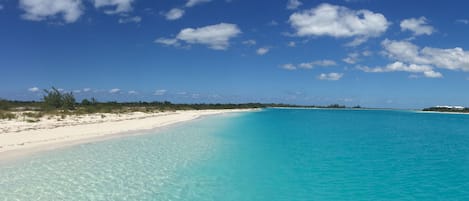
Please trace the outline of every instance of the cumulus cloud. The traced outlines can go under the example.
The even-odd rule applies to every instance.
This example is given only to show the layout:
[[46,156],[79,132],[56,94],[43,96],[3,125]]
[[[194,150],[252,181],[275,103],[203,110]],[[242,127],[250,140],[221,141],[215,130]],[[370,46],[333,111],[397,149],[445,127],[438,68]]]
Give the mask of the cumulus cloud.
[[357,63],[360,59],[360,57],[365,56],[371,56],[372,54],[372,52],[370,51],[365,51],[361,52],[353,52],[348,54],[346,58],[342,59],[345,63],[352,64],[353,64]]
[[122,90],[118,88],[114,88],[110,90],[109,89],[109,93],[113,94],[117,93],[121,91]]
[[289,63],[287,64],[282,65],[282,68],[288,70],[296,70],[300,68],[305,69],[311,69],[315,67],[322,67],[335,66],[336,64],[336,62],[332,60],[315,60],[317,61],[305,62],[301,63],[297,65]]
[[83,13],[83,8],[81,0],[19,0],[19,6],[25,13],[20,16],[24,19],[35,21],[41,21],[55,18],[59,15],[65,23],[72,23],[78,20]]
[[91,88],[85,88],[84,87],[83,92],[87,92],[91,91]]
[[241,33],[241,31],[236,24],[220,23],[221,24],[211,25],[207,26],[198,28],[186,28],[181,30],[178,35],[174,38],[159,38],[154,41],[157,43],[163,44],[165,45],[178,46],[181,44],[178,42],[183,41],[189,44],[199,44],[206,45],[210,48],[216,50],[225,50],[230,46],[229,40],[234,37],[235,37]]
[[93,0],[95,8],[100,8],[104,7],[108,8],[109,7],[114,7],[114,9],[110,9],[103,11],[107,14],[116,14],[129,12],[133,10],[132,6],[132,2],[133,4],[134,0]]
[[256,54],[260,55],[264,55],[268,53],[270,50],[268,47],[260,47],[262,48],[258,48],[256,51]]
[[174,8],[172,9],[166,13],[164,15],[167,20],[176,20],[182,18],[183,14],[184,16],[185,11],[181,9],[177,8]]
[[128,94],[137,94],[138,92],[134,90],[130,90],[129,92],[128,90]]
[[287,45],[290,47],[296,47],[296,42],[292,41],[290,41],[290,43],[289,41]]
[[349,53],[346,58],[345,58],[341,61],[345,61],[343,62],[350,64],[355,64],[358,60],[360,55],[358,54],[360,53],[354,52],[353,53]]
[[416,36],[426,34],[426,35],[430,35],[434,32],[434,28],[432,26],[428,25],[427,19],[425,17],[422,17],[418,18],[411,18],[401,21],[400,26],[402,31],[411,31]]
[[331,60],[318,60],[316,61],[300,63],[299,66],[301,68],[307,69],[311,69],[318,66],[323,67],[331,66],[335,66],[336,64],[336,62]]
[[159,96],[165,95],[167,91],[167,90],[164,89],[160,89],[155,91],[154,95]]
[[38,92],[40,89],[37,87],[32,87],[28,89],[28,91],[33,92]]
[[186,7],[190,7],[200,4],[209,2],[212,0],[188,0],[185,5]]
[[339,80],[343,77],[343,73],[336,73],[332,72],[334,73],[326,73],[328,74],[324,73],[320,74],[318,77],[319,80],[324,80],[335,81]]
[[122,24],[129,23],[140,23],[142,19],[140,16],[133,16],[135,17],[120,18],[118,22]]
[[178,40],[179,39],[173,38],[159,38],[154,41],[156,43],[162,44],[168,46],[172,46],[179,47],[180,45],[180,44]]
[[433,71],[425,71],[424,74],[425,77],[432,78],[440,78],[444,76],[441,74],[441,73]]
[[289,23],[296,31],[295,35],[300,37],[311,36],[329,36],[339,38],[354,37],[354,40],[348,45],[355,46],[361,44],[371,37],[377,37],[383,34],[387,29],[390,24],[382,13],[375,13],[368,10],[352,10],[346,7],[333,5],[325,3],[311,9],[293,13],[289,19]]
[[293,10],[296,9],[300,6],[303,5],[301,4],[303,3],[298,0],[288,0],[287,7],[285,7],[289,10]]
[[248,46],[252,46],[257,44],[257,42],[256,41],[251,39],[252,40],[246,40],[241,43]]
[[384,53],[389,57],[395,60],[413,64],[424,65],[428,65],[440,68],[451,70],[456,70],[469,71],[469,51],[465,51],[461,48],[457,47],[452,49],[444,49],[428,47],[420,48],[412,43],[407,41],[395,41],[386,39],[381,43],[384,48]]
[[456,71],[469,71],[469,52],[458,47],[451,49],[446,49],[427,47],[421,48],[414,44],[408,41],[395,41],[386,39],[381,43],[384,49],[383,53],[391,59],[396,61],[384,67],[376,67],[372,68],[368,67],[356,67],[359,69],[366,72],[392,72],[399,71],[415,73],[422,73],[425,77],[432,78],[440,78],[444,76],[433,69],[438,68]]
[[289,70],[296,70],[297,69],[295,65],[293,64],[285,64],[281,66],[282,69]]
[[408,65],[404,63],[400,62],[394,62],[384,67],[380,67],[370,68],[366,66],[361,66],[357,68],[365,72],[377,73],[390,72],[404,72],[419,73],[423,73],[424,77],[434,78],[438,78],[442,77],[442,74],[438,72],[435,72],[431,66],[426,65],[422,65],[412,64]]

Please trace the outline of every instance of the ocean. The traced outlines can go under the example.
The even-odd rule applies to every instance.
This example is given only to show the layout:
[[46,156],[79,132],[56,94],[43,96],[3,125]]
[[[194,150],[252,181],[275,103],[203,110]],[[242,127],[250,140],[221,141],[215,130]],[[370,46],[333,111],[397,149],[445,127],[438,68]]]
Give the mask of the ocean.
[[0,164],[0,200],[139,200],[236,201],[265,201],[396,200],[469,200],[469,115],[428,113],[390,110],[304,109],[265,109],[260,111],[212,116],[135,135],[119,137],[40,152]]

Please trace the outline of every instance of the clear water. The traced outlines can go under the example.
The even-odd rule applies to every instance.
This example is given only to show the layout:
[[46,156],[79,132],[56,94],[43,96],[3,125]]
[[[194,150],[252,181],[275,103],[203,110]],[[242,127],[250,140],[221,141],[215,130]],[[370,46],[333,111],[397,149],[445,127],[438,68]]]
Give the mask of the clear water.
[[443,114],[428,114],[399,111],[326,110],[269,109],[258,112],[210,117],[143,135],[132,136],[91,143],[40,153],[0,165],[0,200],[145,200],[238,201],[251,200],[266,201],[287,200],[469,200],[469,115]]

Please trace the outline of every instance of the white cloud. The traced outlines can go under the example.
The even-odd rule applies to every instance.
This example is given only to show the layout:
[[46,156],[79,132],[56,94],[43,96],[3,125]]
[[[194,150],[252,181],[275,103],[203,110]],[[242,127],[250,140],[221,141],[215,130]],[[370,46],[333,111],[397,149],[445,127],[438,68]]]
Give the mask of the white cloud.
[[256,41],[251,39],[252,40],[246,40],[241,43],[248,46],[252,46],[257,44],[257,42]]
[[84,87],[83,92],[87,92],[91,91],[91,88],[85,88]]
[[433,71],[426,71],[425,73],[424,71],[424,76],[430,78],[440,78],[444,76],[441,74],[441,73]]
[[271,50],[267,47],[260,47],[262,48],[258,48],[256,51],[257,54],[260,55],[265,55],[266,54]]
[[140,16],[133,16],[135,17],[120,18],[118,22],[122,24],[127,23],[140,23],[142,19]]
[[81,0],[19,0],[19,7],[26,12],[20,16],[24,19],[35,21],[41,21],[54,18],[58,15],[63,18],[64,22],[68,23],[72,23],[78,20],[83,13],[83,8]]
[[190,7],[200,4],[209,2],[212,0],[188,0],[185,5],[186,7]]
[[457,47],[452,49],[444,49],[428,47],[421,48],[407,41],[394,41],[386,39],[381,43],[385,50],[384,53],[389,57],[395,60],[413,64],[424,65],[430,65],[435,67],[442,68],[450,70],[456,70],[469,71],[469,51],[465,51],[461,48]]
[[130,90],[132,91],[128,91],[128,94],[137,94],[138,92],[134,90]]
[[301,68],[307,69],[311,69],[317,66],[325,67],[329,66],[333,66],[336,65],[336,62],[331,60],[318,60],[316,61],[300,63],[299,66]]
[[191,98],[196,99],[200,98],[200,94],[196,93],[192,93],[194,94],[191,94]]
[[467,19],[459,19],[455,21],[457,22],[455,23],[459,23],[464,24],[466,25],[469,24],[469,20]]
[[366,50],[362,52],[362,55],[365,56],[370,56],[374,53],[372,51]]
[[160,89],[155,91],[154,95],[159,96],[165,95],[167,91],[167,90],[164,89]]
[[175,20],[179,19],[184,15],[185,11],[181,9],[177,8],[174,8],[172,9],[166,13],[165,14],[166,19],[169,20]]
[[411,18],[401,21],[400,26],[402,31],[411,31],[416,36],[426,34],[426,35],[430,35],[434,32],[434,28],[432,26],[428,25],[427,19],[425,17],[424,17],[417,18]]
[[293,13],[289,18],[289,22],[296,32],[295,36],[329,36],[338,38],[355,37],[355,38],[352,42],[348,44],[353,46],[361,44],[371,37],[377,37],[384,33],[390,24],[385,17],[385,16],[379,13],[375,13],[368,10],[352,10],[342,6],[337,6],[325,3],[311,9]]
[[4,8],[4,6],[0,4],[0,10],[3,10]]
[[302,3],[298,0],[288,0],[287,7],[285,7],[289,10],[293,10],[298,8],[298,7],[302,5]]
[[372,52],[367,50],[360,53],[358,52],[353,52],[348,54],[346,58],[342,59],[345,63],[352,64],[353,64],[357,63],[360,59],[361,56],[371,56],[372,54]]
[[236,24],[220,23],[221,24],[211,25],[207,26],[198,28],[188,28],[182,29],[176,37],[172,39],[168,38],[159,38],[154,42],[168,45],[177,46],[179,45],[179,41],[183,41],[189,44],[199,44],[206,45],[210,48],[216,50],[225,50],[230,46],[229,40],[234,37],[240,34],[241,31]]
[[40,89],[37,87],[32,87],[28,89],[28,91],[33,92],[38,92]]
[[358,54],[360,53],[354,52],[353,53],[349,53],[346,58],[343,59],[343,61],[349,64],[355,64],[358,60],[360,55]]
[[171,46],[179,47],[180,45],[179,41],[177,39],[173,38],[159,38],[154,41],[155,43],[159,43],[164,45]]
[[109,10],[108,10],[103,11],[107,14],[116,14],[128,12],[132,11],[132,4],[134,0],[93,0],[95,8],[108,7],[115,7],[115,9]]
[[442,74],[438,72],[435,72],[431,66],[426,65],[422,65],[412,64],[408,65],[404,63],[400,62],[395,62],[383,67],[378,67],[372,68],[365,66],[361,67],[363,66],[357,67],[357,68],[365,72],[375,73],[394,72],[402,72],[419,73],[423,73],[424,77],[435,78],[441,78]]
[[290,47],[296,47],[296,43],[294,41],[290,41],[290,43],[289,41],[287,45]]
[[83,91],[79,90],[73,90],[73,93],[81,93]]
[[434,48],[428,47],[424,47],[421,51],[421,55],[426,58],[429,62],[429,64],[434,65],[441,68],[445,68],[451,70],[458,70],[469,71],[469,51],[465,51],[461,48],[445,49]]
[[401,62],[395,62],[391,64],[390,64],[385,67],[379,67],[371,68],[364,66],[366,67],[358,67],[359,69],[364,71],[365,72],[373,72],[377,73],[382,72],[394,72],[399,71],[417,73],[421,73],[429,71],[432,71],[432,67],[425,65],[417,65],[415,64],[407,65]]
[[414,44],[408,41],[394,41],[386,39],[381,43],[384,49],[383,54],[396,61],[384,67],[378,67],[372,68],[366,67],[358,67],[358,69],[368,72],[395,72],[397,71],[415,73],[422,73],[423,76],[430,78],[440,78],[444,76],[441,73],[434,70],[435,68],[439,68],[451,70],[456,70],[469,71],[469,52],[465,51],[461,48],[445,49],[427,47],[421,48]]
[[119,92],[122,90],[118,88],[114,88],[110,90],[109,89],[109,93],[110,93],[114,94]]
[[297,69],[295,65],[291,64],[285,64],[281,66],[282,69],[289,70],[296,70]]
[[320,80],[324,80],[335,81],[339,80],[343,77],[343,73],[329,73],[327,74],[323,73],[318,76],[319,81]]

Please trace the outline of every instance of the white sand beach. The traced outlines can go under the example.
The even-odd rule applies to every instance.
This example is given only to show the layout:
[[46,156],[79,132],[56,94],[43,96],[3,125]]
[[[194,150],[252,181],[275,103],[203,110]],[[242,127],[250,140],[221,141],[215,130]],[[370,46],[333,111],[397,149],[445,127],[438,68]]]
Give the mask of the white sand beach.
[[138,112],[121,114],[98,114],[71,116],[64,118],[46,116],[41,118],[40,121],[32,123],[20,119],[8,120],[0,120],[0,155],[17,151],[36,149],[82,141],[96,139],[103,137],[119,134],[157,128],[170,125],[177,123],[196,119],[202,116],[238,112],[253,111],[250,109],[228,109],[224,110],[197,110],[151,113]]

